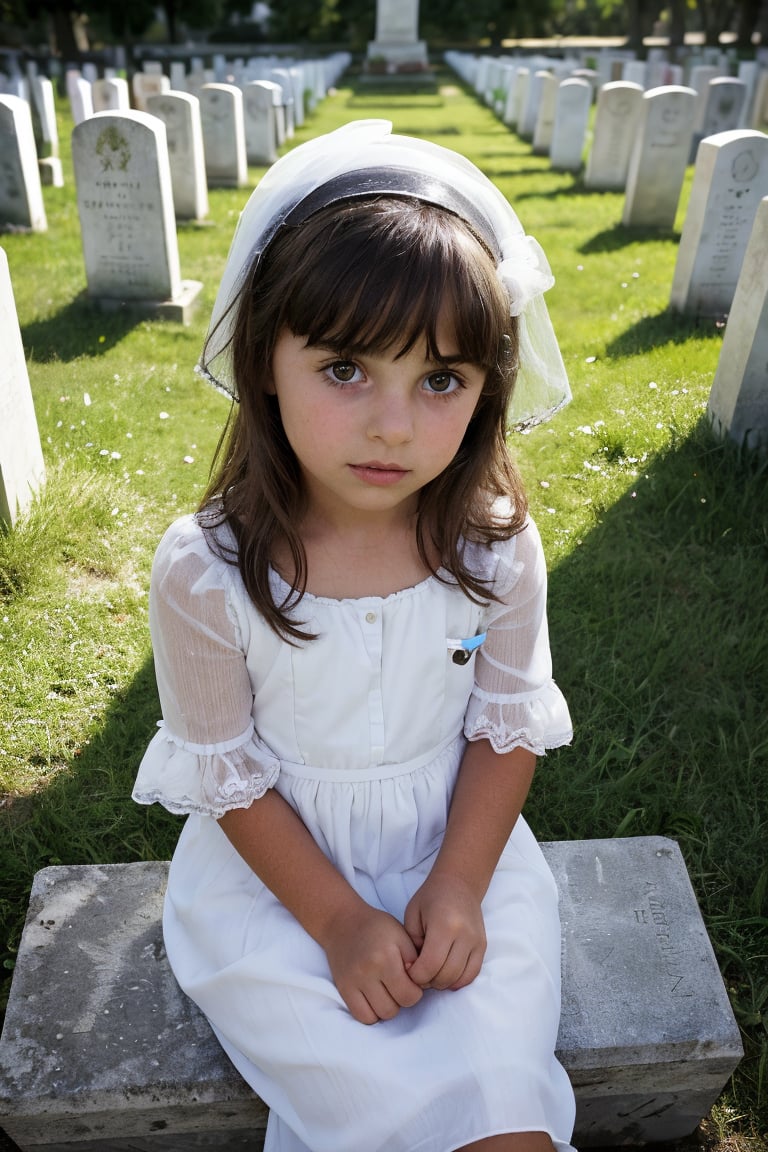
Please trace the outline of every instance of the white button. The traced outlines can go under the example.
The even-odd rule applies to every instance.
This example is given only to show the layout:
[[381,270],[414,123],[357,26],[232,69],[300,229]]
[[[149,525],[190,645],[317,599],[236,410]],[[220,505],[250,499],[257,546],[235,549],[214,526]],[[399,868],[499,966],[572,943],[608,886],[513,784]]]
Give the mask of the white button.
[[365,617],[366,623],[372,624],[376,622],[377,618],[376,613],[372,612],[368,612]]

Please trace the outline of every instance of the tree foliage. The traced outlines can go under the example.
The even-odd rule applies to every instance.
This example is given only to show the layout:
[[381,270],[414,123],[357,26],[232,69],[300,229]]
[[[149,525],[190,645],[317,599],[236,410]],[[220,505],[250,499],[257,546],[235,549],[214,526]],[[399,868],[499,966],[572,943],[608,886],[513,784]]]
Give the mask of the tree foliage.
[[[768,26],[760,29],[761,11],[764,24],[768,24],[768,6],[761,0],[538,0],[535,5],[528,0],[420,0],[420,35],[435,45],[448,43],[500,45],[503,40],[558,35],[607,35],[627,37],[628,44],[638,50],[660,21],[673,46],[682,45],[686,31],[702,31],[708,44],[716,44],[721,31],[738,31],[738,44],[747,48],[756,29],[768,38]],[[143,35],[156,20],[157,0],[0,0],[0,22],[20,29],[43,28],[44,34],[33,39],[51,39],[65,58],[78,52],[73,33],[73,17],[82,16],[93,40],[132,42]],[[340,43],[360,50],[375,34],[376,0],[272,0],[268,35],[275,42]],[[236,12],[245,16],[251,9],[251,0],[160,0],[171,42],[191,32],[206,34],[218,28],[222,40],[229,16]]]

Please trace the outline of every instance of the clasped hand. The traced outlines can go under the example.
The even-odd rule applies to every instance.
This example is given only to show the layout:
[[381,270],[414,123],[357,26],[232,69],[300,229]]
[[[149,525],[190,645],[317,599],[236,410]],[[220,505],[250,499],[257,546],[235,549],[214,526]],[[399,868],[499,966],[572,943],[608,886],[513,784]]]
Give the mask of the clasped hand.
[[456,990],[471,983],[480,971],[486,946],[486,938],[480,902],[469,886],[454,877],[430,876],[412,898],[406,909],[402,925],[395,917],[361,902],[352,912],[336,920],[331,938],[325,948],[335,985],[356,1021],[367,1024],[393,1018],[401,1008],[413,1006],[420,1000],[425,989]]

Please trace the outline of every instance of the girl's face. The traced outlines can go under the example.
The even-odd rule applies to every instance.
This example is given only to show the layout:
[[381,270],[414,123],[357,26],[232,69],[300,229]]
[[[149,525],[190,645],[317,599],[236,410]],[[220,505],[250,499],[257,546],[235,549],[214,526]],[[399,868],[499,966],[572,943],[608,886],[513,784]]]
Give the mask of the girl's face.
[[440,361],[429,359],[423,340],[399,358],[395,351],[357,354],[337,347],[307,344],[306,338],[282,329],[273,354],[271,391],[276,395],[285,434],[300,464],[308,496],[310,513],[320,513],[338,525],[358,520],[361,515],[409,518],[416,510],[419,490],[442,473],[457,453],[484,387],[486,369],[458,358],[452,324],[441,319],[437,332]]

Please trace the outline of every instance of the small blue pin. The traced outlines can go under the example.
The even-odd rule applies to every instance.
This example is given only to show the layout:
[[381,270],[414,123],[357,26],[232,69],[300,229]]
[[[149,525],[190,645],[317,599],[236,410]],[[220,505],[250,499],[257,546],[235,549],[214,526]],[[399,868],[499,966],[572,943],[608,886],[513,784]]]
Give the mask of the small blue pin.
[[452,652],[452,660],[455,664],[464,665],[470,660],[472,653],[480,647],[487,637],[487,633],[485,632],[465,639],[448,639],[447,644],[448,649]]

